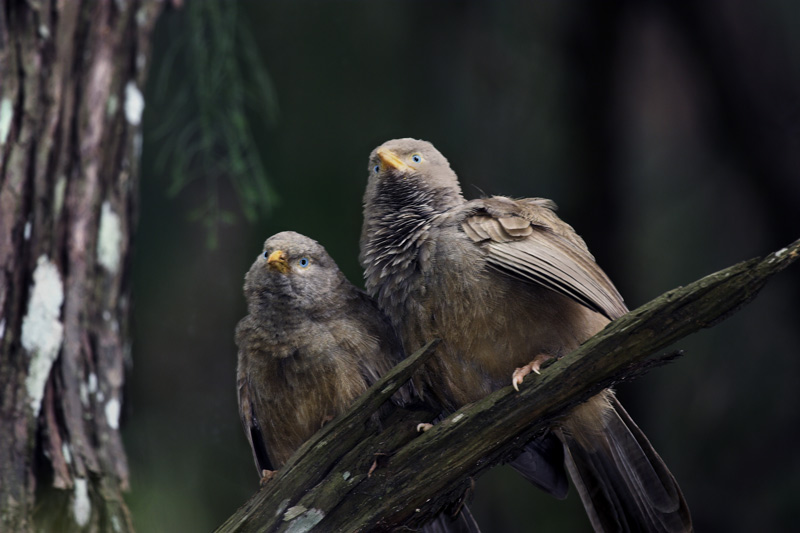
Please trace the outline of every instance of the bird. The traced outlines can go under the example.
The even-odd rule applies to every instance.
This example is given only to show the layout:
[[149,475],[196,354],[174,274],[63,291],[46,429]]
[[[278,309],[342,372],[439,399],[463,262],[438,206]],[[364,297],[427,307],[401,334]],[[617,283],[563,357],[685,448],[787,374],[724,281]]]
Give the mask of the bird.
[[[286,462],[293,452],[326,423],[348,408],[359,395],[404,357],[402,345],[393,328],[372,299],[349,282],[323,247],[313,239],[288,230],[271,236],[245,276],[244,289],[248,313],[236,326],[235,339],[238,349],[237,386],[240,417],[259,472],[276,470]],[[411,401],[409,390],[403,387],[396,398],[401,405]]]
[[[495,195],[467,201],[447,159],[430,142],[409,138],[389,140],[373,150],[369,158],[359,258],[363,268],[366,289],[388,315],[406,347],[419,345],[434,337],[442,340],[423,373],[416,378],[421,394],[433,396],[447,413],[510,384],[517,388],[530,372],[540,372],[544,362],[567,354],[628,310],[620,294],[594,259],[582,238],[555,214],[555,202],[541,198],[514,199]],[[562,499],[568,490],[565,471],[569,473],[595,531],[692,531],[691,514],[676,479],[609,388],[570,411],[544,434],[528,443],[513,466],[537,486]]]
[[[236,326],[235,341],[238,348],[237,391],[240,418],[263,486],[300,446],[325,424],[343,412],[372,384],[406,356],[401,341],[391,324],[372,298],[349,282],[322,245],[310,238],[295,232],[285,231],[269,237],[247,273],[243,287],[248,313]],[[422,530],[428,532],[480,532],[467,507],[454,517],[442,513]],[[395,405],[411,406],[418,402],[412,386],[402,386],[391,398]]]

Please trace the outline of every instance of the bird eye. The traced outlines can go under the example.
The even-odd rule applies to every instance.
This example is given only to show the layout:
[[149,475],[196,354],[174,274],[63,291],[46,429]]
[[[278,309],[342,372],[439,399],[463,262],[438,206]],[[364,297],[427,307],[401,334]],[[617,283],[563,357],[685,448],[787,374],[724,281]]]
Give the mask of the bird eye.
[[266,250],[263,254],[264,259],[265,258],[268,258],[269,254]]
[[304,257],[303,257],[298,260],[298,265],[302,268],[306,268],[309,266],[310,262],[308,258]]
[[375,165],[373,169],[375,174],[379,173],[380,167],[379,165]]
[[422,156],[419,154],[415,154],[412,156],[412,160],[416,163],[420,163],[422,159]]

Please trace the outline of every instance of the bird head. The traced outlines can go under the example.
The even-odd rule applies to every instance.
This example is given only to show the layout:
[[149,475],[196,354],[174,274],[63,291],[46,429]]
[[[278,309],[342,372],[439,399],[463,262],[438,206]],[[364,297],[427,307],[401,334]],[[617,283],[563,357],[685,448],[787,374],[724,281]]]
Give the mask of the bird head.
[[344,278],[334,261],[319,243],[303,235],[293,232],[281,232],[267,239],[264,244],[263,251],[257,258],[246,275],[244,289],[249,306],[262,309],[266,308],[277,310],[289,306],[302,309],[309,309],[315,306],[324,305],[336,288],[343,282]]
[[389,140],[373,150],[369,160],[370,186],[381,189],[395,188],[410,191],[418,191],[431,194],[438,205],[442,207],[454,201],[461,202],[461,191],[456,174],[452,170],[446,158],[429,142],[410,138]]

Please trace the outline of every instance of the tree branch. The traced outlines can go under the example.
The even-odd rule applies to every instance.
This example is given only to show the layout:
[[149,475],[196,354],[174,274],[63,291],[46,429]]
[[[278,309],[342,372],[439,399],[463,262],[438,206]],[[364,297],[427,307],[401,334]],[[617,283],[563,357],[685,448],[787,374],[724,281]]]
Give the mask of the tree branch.
[[508,386],[473,404],[467,405],[420,436],[415,433],[415,423],[432,419],[433,413],[396,411],[384,424],[381,432],[371,421],[371,415],[415,370],[432,351],[431,343],[410,357],[364,394],[346,414],[325,426],[300,449],[270,483],[252,497],[218,529],[218,533],[258,531],[307,531],[319,522],[322,531],[390,530],[402,525],[414,526],[425,522],[452,504],[466,489],[468,478],[514,456],[519,447],[572,407],[612,384],[638,377],[657,364],[681,354],[652,355],[681,338],[725,319],[754,298],[770,277],[800,257],[800,240],[764,258],[743,262],[666,293],[615,321],[575,350],[547,368],[540,376],[529,376],[518,393]]

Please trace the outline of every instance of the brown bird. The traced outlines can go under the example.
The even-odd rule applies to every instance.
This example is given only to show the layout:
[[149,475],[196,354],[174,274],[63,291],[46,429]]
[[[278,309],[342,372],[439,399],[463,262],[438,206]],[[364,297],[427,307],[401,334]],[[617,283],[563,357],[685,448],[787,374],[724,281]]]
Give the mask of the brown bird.
[[[293,452],[325,423],[342,412],[377,379],[405,356],[402,347],[392,327],[371,298],[348,281],[322,246],[312,239],[293,232],[281,232],[266,240],[263,253],[258,256],[245,278],[244,290],[249,313],[236,327],[236,343],[239,349],[237,379],[240,414],[259,472],[273,470],[283,465]],[[400,403],[410,400],[408,391],[401,388]]]
[[[370,175],[364,199],[364,217],[360,259],[365,271],[366,287],[391,318],[406,347],[418,346],[435,337],[443,340],[419,385],[450,412],[512,382],[516,388],[528,372],[538,372],[543,361],[568,353],[627,310],[623,300],[574,230],[555,215],[553,201],[537,198],[516,200],[499,196],[467,201],[446,158],[426,141],[397,138],[374,149],[369,160]],[[692,527],[688,508],[675,478],[609,389],[573,410],[546,435],[531,442],[514,465],[533,482],[558,497],[565,497],[564,463],[570,474],[596,531],[690,531]]]
[[[244,289],[249,314],[237,324],[235,340],[238,348],[237,384],[240,416],[262,482],[268,480],[304,442],[326,423],[347,409],[351,403],[384,373],[405,357],[400,340],[389,321],[371,298],[348,281],[322,246],[314,240],[294,232],[281,232],[269,238],[245,277]],[[441,515],[424,530],[430,532],[471,532],[480,531],[465,506],[457,518]],[[391,398],[396,404],[404,405],[413,402],[412,387],[403,387]]]

